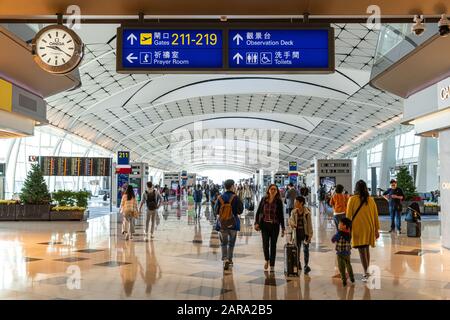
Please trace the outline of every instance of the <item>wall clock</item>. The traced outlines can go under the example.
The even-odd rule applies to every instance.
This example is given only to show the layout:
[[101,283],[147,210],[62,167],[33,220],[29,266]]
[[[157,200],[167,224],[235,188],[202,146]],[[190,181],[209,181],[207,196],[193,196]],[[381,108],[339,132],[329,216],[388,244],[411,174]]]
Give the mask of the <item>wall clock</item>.
[[51,25],[42,29],[37,33],[32,42],[32,53],[35,61],[41,68],[50,73],[59,74],[65,74],[70,72],[76,68],[80,63],[83,57],[84,50],[84,46],[79,36],[72,30],[63,25]]

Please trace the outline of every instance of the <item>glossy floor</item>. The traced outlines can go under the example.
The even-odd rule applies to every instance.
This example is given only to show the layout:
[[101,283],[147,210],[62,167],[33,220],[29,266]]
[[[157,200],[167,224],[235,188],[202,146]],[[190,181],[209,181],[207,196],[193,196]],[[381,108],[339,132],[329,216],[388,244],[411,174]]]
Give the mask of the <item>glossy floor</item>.
[[[154,241],[145,242],[143,238],[144,226],[143,219],[137,221],[136,237],[130,241],[124,241],[120,231],[120,225],[115,214],[102,216],[83,222],[0,222],[0,299],[446,299],[450,298],[450,252],[440,247],[438,220],[423,221],[423,239],[418,239],[382,233],[376,248],[371,250],[372,265],[379,270],[380,278],[372,282],[371,289],[360,280],[362,271],[357,252],[353,250],[352,261],[357,280],[355,285],[344,288],[339,279],[335,278],[335,254],[330,239],[334,230],[333,224],[325,218],[314,215],[315,232],[310,255],[312,271],[309,276],[302,275],[297,278],[285,278],[283,272],[283,247],[285,239],[279,240],[276,273],[264,273],[260,234],[252,230],[253,217],[249,215],[242,218],[242,232],[239,233],[235,250],[234,269],[229,272],[223,272],[220,260],[220,247],[217,233],[213,231],[209,208],[203,207],[202,217],[196,221],[193,215],[193,208],[184,203],[179,207],[174,203],[160,209]],[[382,220],[382,226],[385,231],[389,222]]]

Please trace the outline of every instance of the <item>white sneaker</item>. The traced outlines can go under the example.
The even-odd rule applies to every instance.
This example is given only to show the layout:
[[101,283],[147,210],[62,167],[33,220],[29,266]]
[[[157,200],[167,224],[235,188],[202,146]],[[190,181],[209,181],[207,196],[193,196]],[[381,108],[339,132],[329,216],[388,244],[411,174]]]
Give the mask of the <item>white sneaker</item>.
[[361,280],[363,282],[367,282],[369,280],[370,274],[367,274],[363,275],[363,276]]
[[274,266],[270,266],[270,272],[275,272],[275,267]]

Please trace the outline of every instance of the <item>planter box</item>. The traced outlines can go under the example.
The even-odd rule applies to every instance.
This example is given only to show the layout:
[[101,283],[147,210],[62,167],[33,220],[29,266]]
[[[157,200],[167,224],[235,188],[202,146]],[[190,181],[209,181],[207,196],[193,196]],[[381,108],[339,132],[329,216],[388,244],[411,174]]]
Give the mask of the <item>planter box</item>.
[[430,206],[424,206],[423,214],[426,215],[437,215],[439,213],[440,209],[440,207],[438,206],[428,207]]
[[50,220],[53,221],[82,221],[84,217],[85,213],[85,211],[50,211]]
[[0,204],[0,221],[15,221],[16,219],[16,217],[17,207],[21,207],[21,205],[17,204]]
[[47,222],[50,218],[50,206],[49,204],[45,205],[34,205],[24,204],[22,209],[17,212],[16,210],[16,220],[21,221],[38,221],[47,220]]

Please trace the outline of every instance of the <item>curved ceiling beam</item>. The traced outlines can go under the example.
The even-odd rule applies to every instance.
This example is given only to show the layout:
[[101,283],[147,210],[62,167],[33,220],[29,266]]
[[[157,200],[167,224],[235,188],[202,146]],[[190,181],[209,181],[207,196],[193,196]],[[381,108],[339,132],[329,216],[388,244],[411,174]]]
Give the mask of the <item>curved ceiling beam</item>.
[[[116,150],[122,143],[124,141],[136,135],[142,134],[145,130],[149,130],[149,128],[145,127],[135,131],[129,135],[126,136],[119,140],[116,144],[111,150]],[[335,139],[313,134],[309,132],[305,131],[306,132],[299,132],[296,134],[301,135],[310,136],[316,138],[331,141],[335,141]],[[197,122],[201,122],[210,121],[216,119],[213,115],[215,115],[213,113],[211,114],[207,114],[213,116],[212,118],[200,119],[186,123],[182,126],[186,126],[191,125]],[[183,118],[184,119],[188,117],[180,117],[178,118],[174,118],[164,121],[165,123],[176,120],[177,119]],[[278,122],[271,119],[261,119],[261,120],[276,123]],[[190,118],[193,117],[197,117],[195,116],[189,116]],[[240,118],[244,119],[247,117],[241,117]],[[304,129],[302,128],[298,128],[303,131]],[[290,125],[294,127],[296,126],[292,125]]]
[[206,164],[196,164],[191,166],[187,168],[188,172],[190,171],[198,174],[198,171],[211,170],[229,170],[236,171],[242,173],[248,174],[249,175],[253,175],[256,171],[255,169],[240,167],[242,166],[231,166],[231,165],[226,168],[225,169],[223,165],[214,164],[210,164],[204,163]]
[[[168,143],[170,144],[165,144],[153,149],[149,150],[145,153],[140,156],[137,161],[144,158],[150,153],[157,153],[161,151],[167,150],[168,146],[174,143]],[[284,156],[299,159],[306,161],[310,161],[310,159],[303,158],[294,154],[281,150],[277,151]],[[187,142],[182,147],[178,148],[170,148],[171,151],[175,150],[180,150],[185,147],[188,147],[189,144],[196,143],[191,139],[187,139],[179,141],[175,143],[182,143]],[[299,146],[294,147],[296,148],[311,151],[315,153],[320,153],[327,156],[331,154],[323,151]],[[129,149],[131,153],[138,153],[138,151],[143,144],[140,144],[137,148]],[[243,142],[247,141],[242,139],[237,139],[232,141]],[[269,146],[259,143],[264,147],[269,147]],[[286,147],[287,146],[285,143],[279,142]],[[251,149],[251,150],[259,151],[255,149]]]
[[[75,134],[69,130],[71,130],[73,126],[79,118],[94,106],[104,102],[112,97],[119,95],[128,90],[132,88],[140,85],[146,82],[148,82],[148,80],[143,81],[124,88],[113,94],[95,103],[91,106],[89,108],[85,109],[86,112],[83,112],[72,120],[68,127],[63,129],[65,132],[64,136],[60,138],[57,144],[58,145],[60,145],[65,138],[66,138],[68,134]],[[58,101],[56,100],[51,103]],[[94,146],[95,142],[93,142]],[[64,104],[67,105],[68,103]]]
[[[188,99],[200,96],[202,92],[206,92],[217,91],[208,95],[235,95],[261,93],[268,94],[279,94],[281,90],[285,94],[298,95],[299,89],[294,87],[288,89],[282,86],[277,87],[276,82],[306,86],[314,87],[314,88],[328,92],[317,96],[322,98],[333,97],[340,97],[342,98],[351,96],[353,92],[347,92],[317,83],[299,80],[284,78],[261,76],[239,76],[235,77],[229,77],[208,79],[189,83],[170,90],[162,94],[150,101],[151,104],[156,103],[168,103],[168,101],[178,100],[182,97]],[[310,91],[311,94],[301,94],[304,96],[316,96],[317,92]],[[228,84],[218,85],[221,82],[236,82],[232,85]],[[166,101],[159,101],[166,96],[169,96]],[[177,93],[174,98],[170,98],[170,94]],[[192,89],[197,86],[198,88]]]
[[[162,104],[151,105],[147,106],[131,113],[119,119],[115,120],[111,122],[105,127],[98,132],[92,141],[95,144],[101,136],[105,134],[108,129],[114,127],[115,124],[125,121],[126,119],[134,116],[139,113],[141,113],[150,109],[155,109],[160,106],[166,103],[160,103]],[[367,127],[359,124],[351,123],[345,121],[339,120],[334,120],[327,118],[320,118],[314,115],[314,117],[323,121],[329,122],[335,124],[341,125],[345,125],[351,127],[355,127],[363,129],[367,129]],[[340,101],[355,105],[361,104],[376,107],[380,109],[387,109],[391,111],[399,113],[397,109],[385,107],[368,103],[361,102],[354,100],[339,100]],[[176,118],[169,119],[165,121],[154,123],[155,124],[161,124],[174,119],[185,118],[187,117],[180,117]],[[291,115],[301,116],[302,115],[296,114]],[[204,98],[211,97],[209,96],[204,96]],[[377,131],[380,129],[372,128]],[[267,110],[269,112],[273,110]],[[207,115],[206,113],[201,115]],[[176,101],[181,101],[180,99]],[[332,99],[337,100],[339,99]],[[187,116],[192,117],[194,116]]]
[[[327,156],[331,154],[329,152],[325,152],[321,150],[299,146],[294,146],[293,150],[289,150],[292,152],[296,149],[304,150],[322,154],[322,155]],[[158,152],[162,150],[167,150],[170,145],[174,144],[173,142],[171,143],[163,144],[155,148],[153,148],[144,154],[145,155],[151,152]],[[191,139],[187,139],[183,140],[179,140],[175,143],[187,143],[182,147],[186,147],[191,144],[196,142]],[[285,156],[296,157],[298,158],[295,154],[284,151],[280,148],[279,152]],[[129,148],[130,152],[134,153],[138,151],[145,144],[140,144],[134,148]],[[279,144],[284,146],[284,148],[289,149],[290,145],[289,145],[284,142],[278,142]],[[243,139],[236,139],[232,141],[243,142],[247,141]],[[264,147],[269,147],[268,145],[260,142],[258,144]],[[229,139],[224,139],[225,143],[228,143]],[[178,149],[172,148],[170,150],[176,150]],[[119,150],[113,150],[114,153]],[[209,139],[203,139],[207,141]],[[305,160],[310,160],[308,159],[302,159]],[[342,152],[337,152],[342,154]],[[251,149],[254,150],[256,149]]]
[[[161,164],[167,168],[168,167],[178,168],[181,166],[187,166],[194,163],[198,162],[198,160],[195,160],[185,164],[174,163],[173,161],[168,161],[169,156],[165,157],[160,155],[153,155],[155,156],[144,158],[146,159],[142,161],[147,161],[153,166],[158,166]],[[227,158],[222,161],[218,162],[216,157],[202,157],[202,161],[208,160],[213,161],[217,161],[217,163],[225,165],[226,164],[227,164]],[[267,157],[267,159],[272,160],[270,159],[276,160],[277,166],[278,168],[280,163],[282,163],[286,164],[286,169],[288,166],[289,161],[279,159],[279,158],[275,159],[270,157]],[[233,161],[228,163],[240,163],[243,165],[249,166],[249,164],[245,163],[245,159],[243,160],[239,160]],[[158,159],[157,161],[153,161],[153,159]],[[250,166],[254,167],[254,165]],[[242,159],[241,157],[238,158]]]

